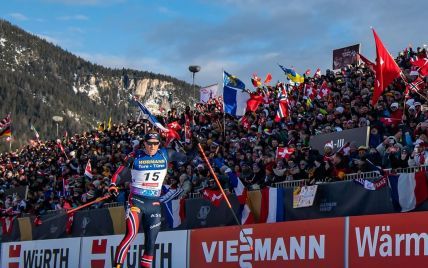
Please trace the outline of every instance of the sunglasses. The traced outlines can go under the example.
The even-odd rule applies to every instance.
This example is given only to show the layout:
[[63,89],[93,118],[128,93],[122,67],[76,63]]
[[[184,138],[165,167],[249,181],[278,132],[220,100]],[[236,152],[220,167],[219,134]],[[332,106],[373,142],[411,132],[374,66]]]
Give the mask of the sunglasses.
[[153,142],[147,141],[146,144],[150,146],[152,146],[150,145],[156,146],[160,144],[160,142]]

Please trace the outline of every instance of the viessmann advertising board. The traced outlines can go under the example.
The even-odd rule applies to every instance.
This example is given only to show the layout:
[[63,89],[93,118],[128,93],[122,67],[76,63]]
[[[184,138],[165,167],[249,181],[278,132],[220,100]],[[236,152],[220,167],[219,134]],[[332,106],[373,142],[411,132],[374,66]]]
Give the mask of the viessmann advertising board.
[[314,220],[268,224],[260,224],[244,226],[242,233],[238,227],[210,228],[191,231],[190,257],[190,268],[207,267],[294,267],[317,267],[342,268],[344,264],[344,237],[345,231],[343,219],[335,218],[336,219]]

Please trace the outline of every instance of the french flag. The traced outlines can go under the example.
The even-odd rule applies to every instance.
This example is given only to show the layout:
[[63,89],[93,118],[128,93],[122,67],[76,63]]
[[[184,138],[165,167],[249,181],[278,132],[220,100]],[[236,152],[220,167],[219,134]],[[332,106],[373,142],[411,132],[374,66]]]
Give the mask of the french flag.
[[137,104],[141,111],[148,119],[152,124],[161,130],[167,132],[169,131],[169,129],[164,127],[157,119],[156,117],[152,115],[148,109],[140,102],[136,100],[135,99],[136,104]]
[[240,205],[238,212],[238,213],[241,217],[241,224],[250,224],[255,223],[254,217],[247,203],[246,204],[247,198],[247,190],[240,179],[237,176],[230,168],[227,168],[225,172],[228,175],[230,184],[234,189],[237,198]]
[[185,199],[175,199],[164,203],[166,214],[166,219],[170,228],[175,228],[179,226],[181,224],[185,217]]
[[410,211],[416,208],[420,204],[428,199],[428,187],[426,171],[420,171],[415,173],[408,173],[392,174],[388,176],[390,189],[394,207],[402,212]]
[[247,106],[247,102],[250,98],[250,94],[245,91],[245,84],[240,80],[224,71],[223,76],[223,92],[224,110],[225,112],[234,116],[241,116],[245,114]]
[[272,223],[277,222],[284,221],[284,207],[283,200],[284,194],[283,189],[270,187],[267,187],[261,190],[262,195],[261,200],[260,218],[259,221],[261,223]]

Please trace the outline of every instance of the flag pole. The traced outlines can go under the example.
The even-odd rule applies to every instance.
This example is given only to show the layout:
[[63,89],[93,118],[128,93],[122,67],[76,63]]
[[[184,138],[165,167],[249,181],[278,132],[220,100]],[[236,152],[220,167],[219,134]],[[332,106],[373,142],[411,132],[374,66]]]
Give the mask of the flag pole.
[[[77,207],[66,211],[65,215],[67,215],[75,212],[89,206],[94,204],[105,200],[111,197],[111,195],[109,194],[102,197],[100,197],[92,201]],[[50,221],[54,219],[62,217],[64,214],[61,213],[61,214],[54,216],[43,221],[42,224],[46,222]]]
[[214,178],[216,182],[216,183],[224,197],[229,208],[236,222],[239,227],[241,232],[245,238],[247,242],[250,247],[250,250],[253,251],[253,247],[249,241],[246,234],[243,232],[242,225],[238,219],[235,213],[227,196],[224,191],[224,190],[219,181],[210,163],[207,158],[203,149],[200,143],[198,143],[198,147],[201,154],[208,167],[211,174]]

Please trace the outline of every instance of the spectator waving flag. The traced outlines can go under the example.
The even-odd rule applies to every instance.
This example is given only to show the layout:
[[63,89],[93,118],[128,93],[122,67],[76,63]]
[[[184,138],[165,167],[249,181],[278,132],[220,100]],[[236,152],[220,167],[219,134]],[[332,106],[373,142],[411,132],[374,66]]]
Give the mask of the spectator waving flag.
[[358,55],[361,60],[371,71],[375,72],[375,69],[376,65],[368,59],[361,54],[359,52]]
[[428,74],[428,58],[420,58],[416,57],[416,58],[410,60],[411,64],[414,66],[420,67],[417,70],[421,76],[427,76]]
[[242,81],[235,77],[224,71],[223,74],[223,90],[224,112],[234,116],[240,116],[244,115],[247,107],[247,102],[250,97],[249,93],[245,91],[245,85]]
[[292,82],[299,83],[303,83],[304,81],[304,77],[295,72],[293,69],[289,69],[284,67],[284,66],[278,64],[279,66],[284,72],[288,79],[292,81]]
[[93,178],[91,164],[89,159],[85,168],[85,173],[83,174],[91,179]]
[[[230,186],[234,188],[234,191],[238,200],[240,204],[239,210],[239,214],[241,219],[241,224],[251,224],[255,222],[254,220],[254,216],[249,207],[247,203],[247,190],[240,179],[237,176],[229,167],[225,166],[224,165],[221,169],[225,169],[224,173],[228,175],[230,184]],[[216,163],[217,166],[220,166],[220,164]]]
[[415,209],[418,205],[422,203],[428,199],[428,188],[426,171],[420,171],[413,173],[409,173],[391,174],[388,176],[389,182],[389,186],[391,191],[391,195],[394,207],[398,210],[402,212],[406,212]]
[[409,96],[410,92],[418,93],[419,92],[423,91],[424,87],[425,89],[425,84],[423,79],[422,78],[418,76],[413,82],[409,83],[406,84],[406,88],[405,93],[406,96]]
[[147,116],[149,121],[156,127],[163,131],[168,132],[168,129],[166,128],[158,121],[156,117],[152,115],[148,109],[140,102],[137,100],[135,100],[135,101],[143,114]]
[[276,159],[284,158],[288,160],[293,154],[295,150],[294,148],[281,147],[277,147],[276,155]]
[[3,137],[5,137],[10,138],[12,135],[11,129],[10,125],[8,126],[2,130],[0,132],[0,138]]
[[31,123],[30,128],[34,133],[37,140],[39,140],[39,136],[40,138],[39,134],[33,125]]
[[375,78],[375,83],[374,90],[371,102],[372,102],[372,106],[376,104],[380,96],[386,87],[396,78],[400,76],[401,70],[381,41],[374,29],[373,28],[373,32],[376,45],[376,51],[377,59],[376,57]]

